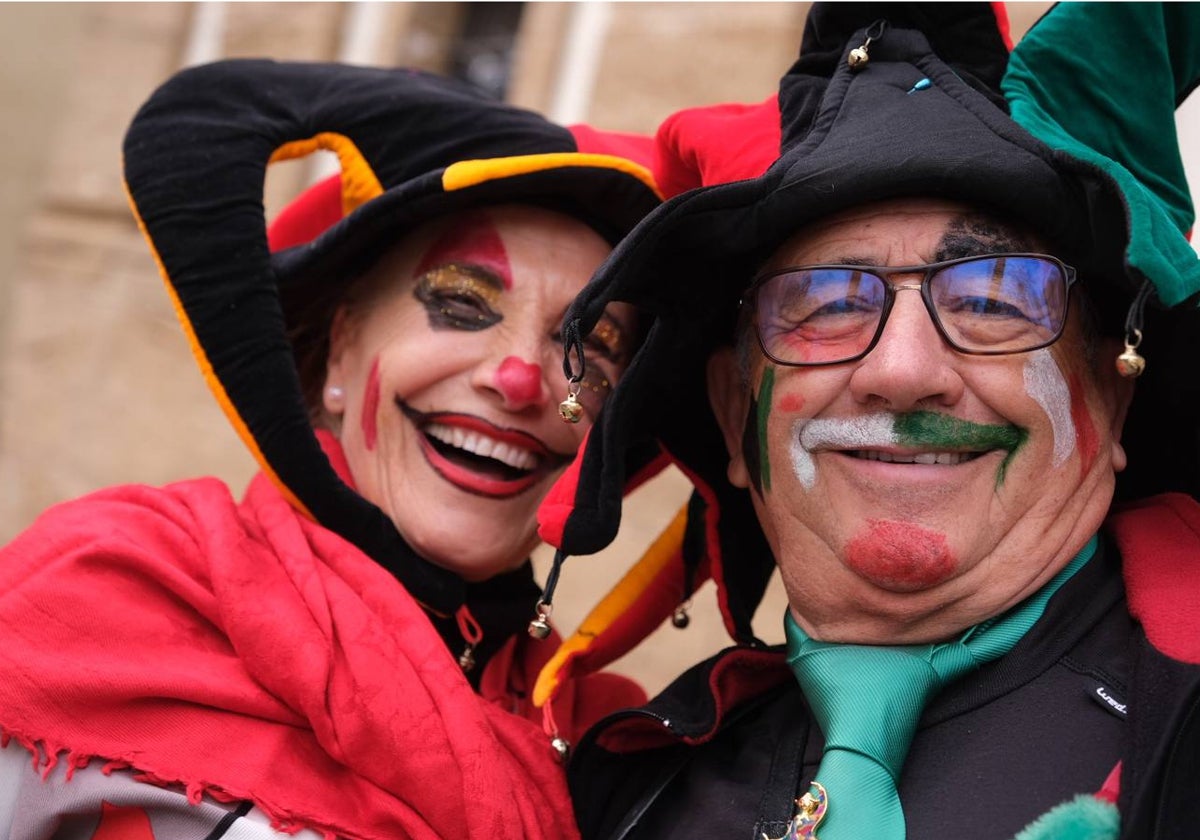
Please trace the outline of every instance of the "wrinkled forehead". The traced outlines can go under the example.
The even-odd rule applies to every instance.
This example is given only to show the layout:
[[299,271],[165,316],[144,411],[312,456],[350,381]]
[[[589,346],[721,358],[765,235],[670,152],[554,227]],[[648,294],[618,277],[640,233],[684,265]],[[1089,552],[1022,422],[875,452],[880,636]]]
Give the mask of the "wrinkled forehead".
[[838,263],[886,266],[922,264],[982,254],[1009,252],[1029,252],[1052,253],[1044,240],[1025,225],[1006,219],[991,211],[962,202],[931,198],[901,198],[861,205],[831,214],[798,229],[772,254],[763,267],[765,272],[788,266]]

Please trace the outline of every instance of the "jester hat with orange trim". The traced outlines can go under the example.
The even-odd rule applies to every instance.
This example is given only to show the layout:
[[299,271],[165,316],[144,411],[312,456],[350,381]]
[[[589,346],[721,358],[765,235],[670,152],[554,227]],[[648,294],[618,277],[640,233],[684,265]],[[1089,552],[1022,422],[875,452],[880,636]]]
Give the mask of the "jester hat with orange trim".
[[[133,119],[124,141],[125,180],[133,208],[149,240],[204,375],[230,419],[264,469],[299,509],[356,545],[396,575],[419,601],[440,614],[452,613],[462,602],[465,585],[454,574],[414,557],[389,518],[339,480],[314,435],[288,337],[296,313],[318,309],[327,320],[348,284],[389,246],[426,220],[475,206],[515,202],[540,206],[579,218],[614,243],[660,201],[647,167],[629,157],[638,150],[635,142],[605,144],[610,137],[593,131],[574,134],[534,113],[499,103],[464,84],[414,70],[232,59],[182,71],[157,89]],[[342,218],[313,240],[270,252],[262,200],[265,174],[270,162],[301,156],[321,148],[339,156]]]

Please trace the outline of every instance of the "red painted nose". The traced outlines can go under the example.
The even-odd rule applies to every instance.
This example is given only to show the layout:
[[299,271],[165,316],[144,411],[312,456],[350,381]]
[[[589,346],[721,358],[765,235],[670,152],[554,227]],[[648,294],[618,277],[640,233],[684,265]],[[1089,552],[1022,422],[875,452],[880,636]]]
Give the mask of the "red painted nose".
[[538,402],[543,396],[543,375],[541,366],[535,363],[529,363],[515,356],[509,356],[502,361],[496,373],[496,385],[498,390],[510,406],[521,406]]

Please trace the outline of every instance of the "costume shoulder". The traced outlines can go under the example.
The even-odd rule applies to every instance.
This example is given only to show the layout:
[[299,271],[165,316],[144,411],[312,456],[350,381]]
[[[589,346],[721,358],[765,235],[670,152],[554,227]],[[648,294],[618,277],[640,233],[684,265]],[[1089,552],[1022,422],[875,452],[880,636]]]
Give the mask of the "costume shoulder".
[[1155,648],[1173,658],[1192,663],[1200,663],[1200,502],[1183,493],[1167,493],[1124,505],[1110,516],[1107,525],[1120,550],[1131,615],[1143,624],[1148,639]]
[[28,528],[0,550],[0,580],[8,589],[28,575],[46,573],[45,562],[68,563],[90,553],[166,552],[176,557],[186,557],[201,539],[221,522],[233,522],[238,518],[237,504],[226,485],[217,479],[205,478],[158,487],[131,484],[112,487],[48,508]]

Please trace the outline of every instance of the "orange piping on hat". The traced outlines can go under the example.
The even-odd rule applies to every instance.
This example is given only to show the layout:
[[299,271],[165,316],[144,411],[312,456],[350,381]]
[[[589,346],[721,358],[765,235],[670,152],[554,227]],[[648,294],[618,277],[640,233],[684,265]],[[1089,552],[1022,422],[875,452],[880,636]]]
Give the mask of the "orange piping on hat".
[[316,521],[311,512],[277,475],[261,451],[255,439],[229,398],[221,382],[215,374],[181,302],[152,237],[147,229],[127,184],[123,180],[123,188],[139,229],[148,243],[154,261],[165,285],[175,313],[185,333],[193,355],[201,371],[204,380],[231,424],[267,476],[293,507],[310,520]]
[[570,167],[583,167],[609,169],[622,172],[642,182],[661,200],[662,196],[649,169],[625,158],[611,155],[570,152],[563,152],[462,161],[447,166],[442,177],[443,189],[448,192],[466,188],[493,180],[541,171]]
[[677,513],[671,522],[622,579],[586,617],[572,636],[565,641],[541,670],[534,686],[532,701],[535,707],[541,707],[553,698],[571,669],[573,660],[589,651],[599,637],[632,607],[647,591],[660,574],[681,555],[687,517],[686,503]]
[[341,172],[342,212],[344,217],[363,204],[379,196],[384,190],[372,168],[354,142],[347,136],[333,132],[321,132],[308,139],[289,142],[279,147],[270,158],[271,163],[303,157],[320,150],[329,151],[337,155]]

